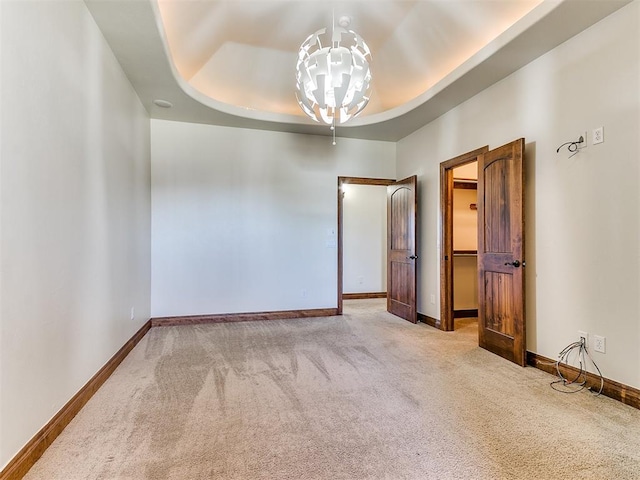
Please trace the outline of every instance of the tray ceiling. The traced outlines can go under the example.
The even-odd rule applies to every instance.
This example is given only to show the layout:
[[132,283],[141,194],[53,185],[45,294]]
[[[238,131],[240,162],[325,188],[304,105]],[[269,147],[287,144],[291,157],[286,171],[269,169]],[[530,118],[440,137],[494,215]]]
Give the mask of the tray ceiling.
[[[302,114],[294,98],[295,66],[299,45],[314,31],[332,25],[332,17],[351,16],[351,27],[365,39],[372,51],[373,92],[371,102],[359,117],[339,128],[338,135],[396,141],[526,64],[630,1],[626,0],[593,0],[586,2],[571,0],[368,0],[337,2],[313,0],[136,0],[84,0],[152,118],[327,135],[328,129],[313,122]],[[164,109],[152,104],[156,98],[173,103],[173,108]]]

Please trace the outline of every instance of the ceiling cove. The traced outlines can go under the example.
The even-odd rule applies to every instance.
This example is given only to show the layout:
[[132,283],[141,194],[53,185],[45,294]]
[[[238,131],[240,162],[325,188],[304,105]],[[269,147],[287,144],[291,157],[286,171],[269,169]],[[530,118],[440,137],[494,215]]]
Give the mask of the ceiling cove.
[[[361,115],[338,128],[337,136],[392,141],[397,141],[520,68],[632,0],[593,0],[585,3],[572,0],[453,0],[382,0],[331,2],[312,0],[211,0],[195,2],[180,0],[84,0],[95,20],[152,118],[299,133],[330,135],[328,127],[312,122],[300,109],[295,98],[295,67],[300,44],[312,33],[321,28],[331,27],[334,18],[347,14],[352,20],[351,27],[372,47],[372,100]],[[158,106],[154,100],[169,102],[172,108]]]

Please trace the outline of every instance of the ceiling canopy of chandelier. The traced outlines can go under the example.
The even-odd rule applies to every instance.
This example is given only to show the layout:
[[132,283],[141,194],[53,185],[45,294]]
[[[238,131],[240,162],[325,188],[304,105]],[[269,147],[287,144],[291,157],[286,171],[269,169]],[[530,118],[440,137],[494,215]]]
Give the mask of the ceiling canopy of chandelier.
[[338,123],[342,124],[360,113],[369,102],[371,87],[371,73],[369,65],[371,54],[368,46],[358,34],[344,27],[349,25],[348,17],[340,19],[340,26],[334,26],[330,35],[325,27],[310,35],[300,47],[296,70],[297,90],[296,94],[298,102],[303,111],[313,120],[334,126]]

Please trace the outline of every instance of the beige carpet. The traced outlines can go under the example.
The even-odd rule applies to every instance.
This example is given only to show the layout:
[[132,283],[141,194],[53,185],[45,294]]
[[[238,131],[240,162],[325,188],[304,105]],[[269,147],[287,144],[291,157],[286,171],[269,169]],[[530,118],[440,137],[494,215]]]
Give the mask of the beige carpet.
[[523,369],[477,347],[476,324],[464,321],[456,332],[444,333],[423,324],[415,326],[382,311],[380,300],[345,302],[345,316],[315,319],[153,328],[27,475],[26,479],[459,479],[640,479],[640,411],[603,397],[593,397],[590,393],[562,394],[548,387],[554,377],[532,368]]

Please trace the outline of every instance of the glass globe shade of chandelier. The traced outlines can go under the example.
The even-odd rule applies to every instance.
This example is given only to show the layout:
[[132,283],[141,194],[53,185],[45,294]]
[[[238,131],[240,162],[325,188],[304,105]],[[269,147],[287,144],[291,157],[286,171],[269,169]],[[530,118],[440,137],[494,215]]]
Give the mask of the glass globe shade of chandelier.
[[342,124],[360,113],[368,104],[371,91],[371,73],[369,63],[371,56],[370,49],[360,36],[354,32],[345,28],[335,26],[329,35],[326,28],[318,30],[307,38],[300,47],[296,70],[297,89],[296,96],[301,109],[312,119],[335,127],[336,123]]

